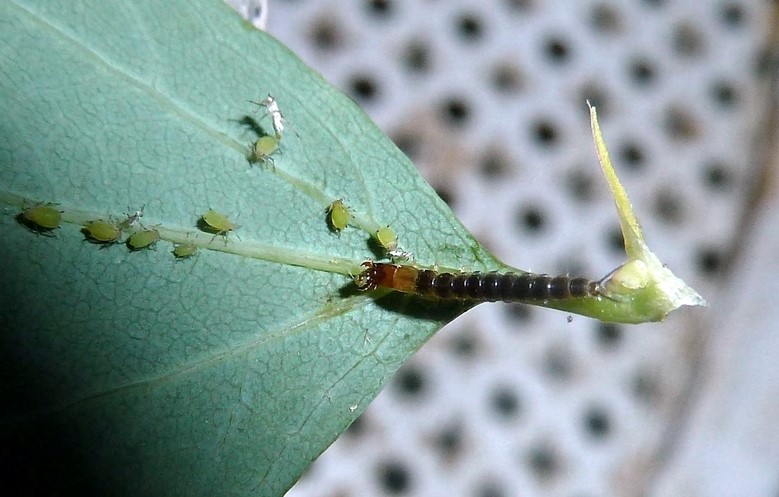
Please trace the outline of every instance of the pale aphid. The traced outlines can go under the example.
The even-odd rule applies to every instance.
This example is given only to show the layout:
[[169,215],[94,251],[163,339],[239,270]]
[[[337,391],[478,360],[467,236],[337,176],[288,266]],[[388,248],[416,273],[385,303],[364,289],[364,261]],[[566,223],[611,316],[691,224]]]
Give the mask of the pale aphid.
[[51,206],[54,204],[38,204],[28,208],[21,212],[17,218],[25,227],[36,233],[48,236],[55,236],[51,232],[60,226],[62,219],[61,214],[63,213]]
[[278,151],[280,139],[277,135],[266,135],[259,138],[251,147],[251,162],[260,162],[266,165],[268,164],[275,165],[272,155]]
[[138,224],[144,213],[145,203],[140,209],[132,213],[128,213],[126,219],[120,223],[119,228],[126,229],[131,228]]
[[351,218],[351,214],[348,208],[344,203],[343,199],[337,199],[326,208],[328,225],[332,231],[339,232],[346,228],[349,223]]
[[176,243],[172,252],[176,259],[185,259],[191,257],[195,255],[197,251],[197,246],[191,243]]
[[83,230],[87,240],[93,243],[105,245],[106,246],[118,242],[121,236],[122,232],[121,228],[114,224],[113,222],[100,219],[96,220],[90,221],[84,226]]
[[157,229],[152,228],[141,230],[131,235],[127,240],[127,246],[132,251],[138,251],[146,248],[150,248],[160,240],[160,235]]
[[251,103],[265,107],[271,117],[273,129],[276,137],[280,139],[285,127],[285,120],[276,100],[270,93],[266,98],[259,102],[252,101]]

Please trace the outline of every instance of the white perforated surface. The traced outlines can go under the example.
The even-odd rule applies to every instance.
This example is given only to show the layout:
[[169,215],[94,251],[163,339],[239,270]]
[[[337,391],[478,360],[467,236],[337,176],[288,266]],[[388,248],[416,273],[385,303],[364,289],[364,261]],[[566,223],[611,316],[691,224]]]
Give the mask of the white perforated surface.
[[[467,1],[271,0],[267,28],[334,84],[353,96],[410,157],[478,238],[507,263],[531,271],[601,276],[622,262],[616,216],[597,164],[587,120],[586,98],[598,106],[603,131],[619,173],[642,220],[651,247],[676,272],[717,307],[721,274],[731,247],[737,246],[752,189],[762,166],[754,149],[768,111],[764,57],[769,31],[776,28],[775,3],[765,0],[512,0]],[[308,474],[289,492],[288,496],[496,496],[533,495],[582,497],[652,495],[658,478],[667,473],[680,478],[666,467],[684,428],[685,404],[701,383],[696,373],[706,345],[717,339],[718,330],[702,309],[684,309],[660,325],[616,326],[536,308],[493,304],[478,306],[443,330],[415,355],[352,428],[315,462]],[[250,17],[258,13],[252,2],[231,1]],[[754,471],[744,460],[734,459],[732,471]]]

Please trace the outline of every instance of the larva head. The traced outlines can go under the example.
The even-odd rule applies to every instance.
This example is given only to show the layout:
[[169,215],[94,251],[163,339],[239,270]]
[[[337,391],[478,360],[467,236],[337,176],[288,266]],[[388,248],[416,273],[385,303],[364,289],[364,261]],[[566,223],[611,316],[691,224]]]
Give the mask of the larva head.
[[236,229],[239,227],[231,222],[230,221],[227,216],[218,212],[213,210],[209,210],[201,216],[204,230],[213,234],[224,235]]
[[328,225],[332,231],[339,232],[346,228],[350,221],[351,215],[348,208],[344,203],[342,199],[338,199],[328,206],[327,211],[328,215],[327,219]]
[[59,227],[62,221],[61,212],[50,204],[38,204],[34,206],[26,209],[18,216],[19,221],[31,230],[37,233],[47,233]]
[[358,290],[365,291],[375,290],[378,286],[377,266],[371,261],[364,261],[361,266],[363,269],[352,278]]
[[160,240],[160,235],[157,229],[151,229],[138,231],[129,237],[126,242],[129,249],[133,251],[141,250],[145,248],[149,248]]
[[194,244],[190,243],[178,243],[174,244],[174,248],[172,252],[174,256],[178,259],[183,259],[191,257],[196,254],[197,248]]
[[116,243],[121,236],[121,229],[112,222],[100,219],[98,220],[89,221],[84,227],[83,231],[86,236],[88,241],[100,244],[107,244]]

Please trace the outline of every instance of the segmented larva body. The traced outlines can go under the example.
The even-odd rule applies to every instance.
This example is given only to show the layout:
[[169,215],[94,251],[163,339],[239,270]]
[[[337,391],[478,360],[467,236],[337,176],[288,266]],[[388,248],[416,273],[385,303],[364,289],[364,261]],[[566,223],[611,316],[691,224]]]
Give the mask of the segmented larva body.
[[459,299],[464,300],[518,302],[560,300],[599,296],[601,292],[600,283],[586,278],[562,276],[553,276],[528,273],[471,272],[451,273],[419,268],[413,266],[367,261],[362,264],[365,269],[353,278],[359,290],[367,291],[379,288],[386,288],[431,299]]

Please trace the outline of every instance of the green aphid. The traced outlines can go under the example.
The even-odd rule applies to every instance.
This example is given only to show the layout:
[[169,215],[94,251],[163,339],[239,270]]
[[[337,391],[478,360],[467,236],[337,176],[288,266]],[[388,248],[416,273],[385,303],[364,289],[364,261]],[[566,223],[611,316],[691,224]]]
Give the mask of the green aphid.
[[112,222],[100,219],[88,222],[82,230],[86,236],[87,240],[93,243],[100,244],[107,246],[118,242],[122,234],[122,230]]
[[332,231],[339,232],[346,228],[349,223],[351,218],[351,214],[348,208],[344,203],[342,199],[337,199],[327,207],[327,219],[328,225]]
[[390,226],[386,226],[379,229],[375,234],[375,238],[378,243],[383,248],[389,252],[394,251],[398,248],[398,239],[397,235],[394,231]]
[[230,232],[238,228],[239,226],[231,222],[226,215],[220,213],[213,210],[210,210],[201,216],[202,223],[201,227],[204,231],[218,235],[226,236]]
[[132,234],[127,240],[126,244],[131,251],[137,251],[146,248],[150,248],[160,240],[160,235],[157,229],[152,228],[150,229],[145,229]]
[[265,135],[258,139],[251,148],[251,162],[260,162],[265,165],[270,164],[275,165],[274,159],[271,156],[279,150],[280,137],[277,135]]
[[414,257],[412,253],[404,250],[399,247],[398,237],[395,231],[390,226],[386,226],[376,231],[374,237],[376,241],[387,253],[392,260],[410,260]]
[[190,243],[176,243],[172,252],[174,256],[178,259],[185,259],[193,256],[197,253],[197,248],[194,244]]
[[28,208],[18,215],[17,219],[25,226],[32,231],[36,233],[54,237],[53,230],[59,228],[62,221],[62,212],[51,206],[54,204],[38,204]]

